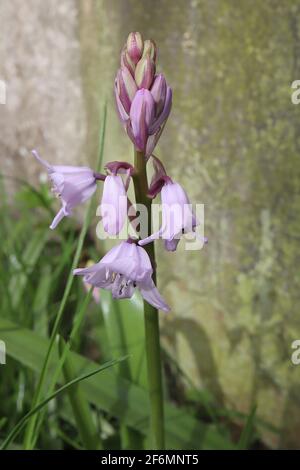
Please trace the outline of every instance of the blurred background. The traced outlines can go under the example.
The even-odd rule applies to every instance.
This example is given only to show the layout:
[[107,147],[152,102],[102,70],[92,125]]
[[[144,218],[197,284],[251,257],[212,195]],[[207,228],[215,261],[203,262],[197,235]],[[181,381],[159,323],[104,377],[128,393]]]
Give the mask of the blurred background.
[[[129,31],[140,31],[145,38],[154,38],[159,48],[158,63],[174,92],[173,109],[156,151],[172,177],[186,188],[192,201],[205,204],[205,232],[210,242],[201,252],[185,251],[183,244],[175,254],[164,252],[162,244],[157,243],[159,266],[158,280],[160,289],[172,308],[171,314],[161,317],[166,379],[170,401],[205,422],[225,426],[233,440],[245,417],[256,403],[256,434],[251,445],[275,448],[300,448],[300,369],[291,362],[291,343],[300,337],[299,253],[300,231],[300,163],[299,107],[291,102],[291,83],[300,78],[300,2],[290,0],[150,0],[50,0],[4,1],[0,5],[0,79],[6,82],[7,103],[0,106],[1,216],[1,285],[0,316],[45,336],[61,298],[83,214],[79,210],[75,221],[65,221],[56,233],[49,233],[47,228],[59,203],[49,195],[42,170],[29,152],[35,147],[44,158],[56,164],[93,165],[97,158],[104,100],[108,103],[104,153],[104,160],[132,160],[132,147],[118,120],[113,95],[114,78],[119,65],[119,55]],[[8,359],[13,365],[9,372],[2,367],[0,390],[4,433],[25,412],[35,380],[32,356],[22,363],[16,346],[10,346],[14,333],[7,337],[0,327],[0,338],[6,339]],[[98,308],[91,305],[79,347],[82,354],[98,361],[107,350]],[[85,257],[96,261],[108,246],[95,240],[95,216],[85,246]],[[62,438],[54,422],[50,435],[42,437],[41,447],[57,446]],[[84,290],[77,279],[68,306],[68,312],[84,297]]]

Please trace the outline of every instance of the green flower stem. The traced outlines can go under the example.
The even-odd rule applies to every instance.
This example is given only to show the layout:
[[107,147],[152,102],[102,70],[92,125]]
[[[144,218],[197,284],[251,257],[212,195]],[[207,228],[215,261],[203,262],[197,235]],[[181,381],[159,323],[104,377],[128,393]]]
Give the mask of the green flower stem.
[[[158,310],[145,301],[144,302],[145,341],[146,350],[148,379],[148,386],[150,402],[150,410],[152,437],[152,448],[156,450],[162,450],[165,448],[164,427],[164,415],[163,400],[162,377],[161,354],[160,348],[159,321]],[[151,199],[147,197],[148,186],[145,155],[141,152],[135,150],[135,156],[134,160],[135,172],[133,177],[135,192],[136,203],[146,205],[148,216],[148,234],[151,234]],[[154,249],[154,243],[150,243],[145,246],[153,267],[153,279],[156,284],[155,254]]]

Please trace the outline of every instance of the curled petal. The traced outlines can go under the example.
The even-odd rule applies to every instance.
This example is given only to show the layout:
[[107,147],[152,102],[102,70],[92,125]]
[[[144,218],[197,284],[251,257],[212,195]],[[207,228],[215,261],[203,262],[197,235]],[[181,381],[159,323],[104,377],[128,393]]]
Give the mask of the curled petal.
[[156,287],[152,279],[151,278],[151,282],[149,282],[149,284],[140,285],[138,286],[141,293],[141,294],[146,301],[153,306],[158,309],[160,309],[166,312],[170,311],[170,308],[166,303]]
[[131,175],[133,174],[134,168],[132,165],[127,162],[118,161],[114,161],[106,164],[105,167],[107,169],[114,175],[115,175],[118,173],[124,173],[128,171],[129,170]]
[[130,164],[128,162],[124,162],[114,161],[115,162],[110,162],[106,164],[105,168],[109,171],[114,175],[120,174],[124,174],[126,175],[124,184],[126,192],[127,192],[130,182],[131,176],[133,175],[134,171],[134,167]]
[[75,269],[73,272],[74,275],[78,275],[83,276],[83,278],[84,282],[88,283],[93,286],[98,287],[103,287],[107,284],[106,267],[105,265],[100,262],[90,266],[91,267]]
[[61,208],[54,218],[49,228],[52,230],[54,230],[62,219],[67,215],[64,208]]
[[178,238],[174,238],[170,240],[166,240],[164,241],[165,249],[168,251],[172,251],[172,252],[176,251],[178,243],[179,243],[180,239]]
[[53,168],[48,162],[41,158],[37,151],[35,149],[31,151],[33,155],[49,172],[53,171]]

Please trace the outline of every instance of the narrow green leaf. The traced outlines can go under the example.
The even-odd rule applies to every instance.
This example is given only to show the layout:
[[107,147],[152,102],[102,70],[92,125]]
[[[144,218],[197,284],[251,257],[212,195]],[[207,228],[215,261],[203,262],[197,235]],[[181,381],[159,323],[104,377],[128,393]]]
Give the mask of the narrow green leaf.
[[[84,445],[85,449],[90,450],[98,450],[102,448],[102,444],[100,434],[96,428],[92,415],[91,410],[85,396],[84,396],[78,383],[77,386],[68,391],[69,398],[79,434],[81,438],[81,441]],[[71,378],[74,374],[74,369],[71,356],[67,353],[63,365],[63,371],[66,382],[70,382]],[[64,353],[65,347],[65,342],[60,336],[59,345],[60,356]]]
[[20,267],[19,273],[12,277],[11,281],[9,285],[9,289],[13,302],[13,307],[17,307],[22,300],[22,297],[24,293],[28,279],[28,273],[31,272],[39,258],[44,247],[49,237],[49,233],[42,230],[38,230],[33,234],[26,247],[23,254],[22,258],[18,262],[23,264]]
[[238,450],[244,450],[249,448],[251,444],[253,439],[254,429],[254,425],[256,410],[257,408],[255,404],[252,408],[242,432],[239,442],[237,446]]
[[56,428],[56,432],[59,437],[65,442],[72,447],[77,450],[84,450],[84,448],[74,440],[72,439],[61,430],[62,429]]
[[131,299],[123,299],[119,301],[112,298],[111,292],[101,290],[101,305],[107,333],[109,338],[111,355],[120,354],[129,354],[130,356],[125,369],[123,364],[120,365],[123,376],[129,379],[134,383],[146,387],[147,385],[147,379],[146,362],[144,342],[145,335],[144,334],[143,303],[141,298],[136,292]]
[[[100,381],[93,377],[88,381],[82,383],[82,389],[88,401],[111,415],[116,417],[123,423],[146,435],[149,428],[149,419],[148,396],[146,390],[115,374],[112,370],[104,370]],[[165,407],[165,419],[167,448],[171,449],[225,449],[234,448],[233,443],[224,436],[213,426],[203,423],[187,413],[185,409],[180,409],[166,402]],[[21,327],[4,318],[0,318],[0,337],[6,343],[7,357],[7,368],[11,357],[15,359],[25,366],[39,373],[42,367],[45,354],[50,342],[36,333]],[[76,375],[95,370],[97,364],[78,354],[70,352]],[[49,375],[57,367],[58,355],[56,347],[49,365]]]
[[3,442],[0,449],[5,450],[10,443],[20,432],[30,417],[34,415],[44,407],[48,403],[55,398],[60,394],[76,384],[91,377],[108,368],[126,359],[126,357],[115,359],[104,364],[100,367],[93,371],[82,375],[70,381],[58,389],[53,393],[32,409],[25,415],[21,419],[17,424],[10,432],[6,438]]

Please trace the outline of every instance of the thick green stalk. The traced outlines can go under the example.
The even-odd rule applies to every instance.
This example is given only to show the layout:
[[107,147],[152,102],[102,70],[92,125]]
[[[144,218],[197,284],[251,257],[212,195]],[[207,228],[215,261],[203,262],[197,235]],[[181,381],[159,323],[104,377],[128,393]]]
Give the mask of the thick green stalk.
[[[163,399],[161,359],[158,310],[145,301],[144,302],[145,339],[146,347],[147,367],[148,377],[148,386],[150,402],[150,410],[152,437],[152,447],[156,450],[162,450],[165,448],[164,429],[164,416]],[[145,157],[143,153],[135,150],[134,167],[135,165],[135,173],[133,177],[135,192],[136,203],[146,205],[148,216],[148,234],[151,234],[151,199],[147,197],[148,186]],[[151,260],[153,268],[153,279],[156,284],[156,276],[154,242],[144,246]]]

